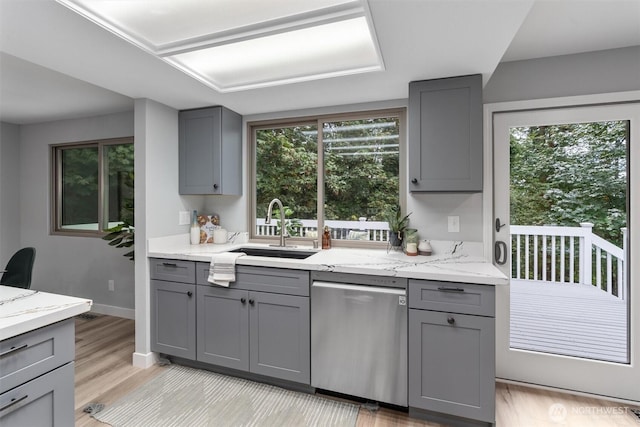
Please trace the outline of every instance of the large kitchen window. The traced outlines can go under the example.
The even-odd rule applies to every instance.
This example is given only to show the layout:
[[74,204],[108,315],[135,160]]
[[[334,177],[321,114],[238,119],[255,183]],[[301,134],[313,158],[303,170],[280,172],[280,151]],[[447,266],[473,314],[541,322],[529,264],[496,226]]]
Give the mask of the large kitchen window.
[[386,216],[391,208],[400,204],[400,173],[404,120],[404,109],[324,116],[284,121],[257,122],[250,124],[251,146],[253,157],[253,178],[252,198],[253,202],[252,238],[269,238],[280,233],[279,211],[269,225],[265,223],[267,208],[273,198],[281,199],[286,216],[285,225],[289,236],[317,240],[325,226],[329,227],[333,241],[347,241],[352,244],[386,245],[388,238]]
[[134,152],[133,137],[55,145],[51,146],[52,170],[52,233],[89,236],[102,235],[104,231],[119,224],[125,223],[133,225],[134,169]]

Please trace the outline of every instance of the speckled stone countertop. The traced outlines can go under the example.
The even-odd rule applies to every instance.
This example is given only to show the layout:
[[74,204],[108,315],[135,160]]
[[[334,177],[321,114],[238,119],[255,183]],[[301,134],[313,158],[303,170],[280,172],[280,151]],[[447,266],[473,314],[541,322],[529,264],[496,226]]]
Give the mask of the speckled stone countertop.
[[[252,256],[244,256],[237,259],[237,265],[246,265],[308,270],[398,277],[491,285],[503,285],[508,283],[506,276],[482,256],[482,244],[478,242],[460,242],[430,241],[434,251],[432,256],[408,256],[398,251],[379,249],[334,248],[327,250],[313,249],[307,246],[299,246],[292,250],[315,252],[307,259],[298,259]],[[147,257],[158,258],[210,262],[213,254],[232,250],[242,247],[269,247],[265,244],[247,243],[245,234],[233,235],[231,241],[225,244],[211,244],[189,245],[189,235],[178,235],[148,240]]]
[[92,304],[91,300],[32,290],[0,285],[0,341],[58,322],[90,310]]

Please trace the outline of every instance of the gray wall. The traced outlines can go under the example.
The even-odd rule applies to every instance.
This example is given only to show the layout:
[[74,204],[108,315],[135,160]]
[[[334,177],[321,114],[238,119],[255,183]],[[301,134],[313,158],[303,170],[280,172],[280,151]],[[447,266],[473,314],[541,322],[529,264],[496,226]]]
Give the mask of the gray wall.
[[18,176],[19,168],[19,145],[20,129],[18,125],[0,122],[0,195],[0,249],[0,266],[4,267],[13,253],[20,248],[19,206],[20,202],[20,192]]
[[483,95],[485,104],[506,101],[527,100],[568,96],[640,90],[640,46],[631,47],[561,56],[501,63],[485,86]]
[[[50,203],[50,161],[49,144],[133,136],[133,113],[122,113],[104,116],[73,120],[67,120],[21,126],[19,166],[20,210],[20,240],[22,246],[33,246],[37,249],[32,288],[44,291],[93,299],[94,304],[130,309],[134,308],[134,264],[122,255],[124,250],[111,248],[106,242],[98,238],[49,235]],[[108,291],[107,282],[110,278],[115,281],[115,292]],[[2,198],[6,195],[3,189]]]

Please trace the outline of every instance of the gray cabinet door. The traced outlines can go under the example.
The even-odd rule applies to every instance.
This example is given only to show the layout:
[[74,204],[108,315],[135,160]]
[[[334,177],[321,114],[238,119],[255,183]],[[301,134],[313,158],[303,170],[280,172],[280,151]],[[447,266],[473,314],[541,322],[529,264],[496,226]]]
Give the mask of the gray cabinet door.
[[74,426],[74,363],[70,362],[58,368],[10,390],[0,395],[0,426],[59,427]]
[[52,370],[73,360],[75,353],[75,326],[74,319],[68,319],[13,337],[0,342],[0,393],[4,392]]
[[204,109],[181,111],[179,115],[179,194],[213,194],[240,195],[242,191],[242,148],[241,133],[242,119],[240,115],[223,107],[213,107]]
[[411,82],[409,86],[409,191],[451,192],[460,191],[466,192],[482,191],[482,75],[477,75]]
[[432,311],[409,309],[409,406],[413,407],[492,423],[495,422],[495,335],[493,318]]
[[248,291],[229,289],[210,286],[198,286],[197,335],[197,361],[205,362],[245,371],[249,371],[249,334]]
[[151,347],[152,351],[195,360],[196,350],[196,308],[195,285],[155,280],[151,280]]
[[256,292],[249,292],[250,309],[250,372],[310,385],[310,328],[309,299],[305,297]]

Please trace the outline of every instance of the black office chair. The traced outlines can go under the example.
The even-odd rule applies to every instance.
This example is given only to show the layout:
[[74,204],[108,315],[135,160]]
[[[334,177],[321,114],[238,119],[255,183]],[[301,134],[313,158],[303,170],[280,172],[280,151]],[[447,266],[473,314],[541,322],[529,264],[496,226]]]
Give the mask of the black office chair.
[[0,280],[0,285],[11,286],[21,288],[29,289],[31,285],[32,271],[35,258],[35,248],[31,247],[27,247],[19,250],[11,257]]

